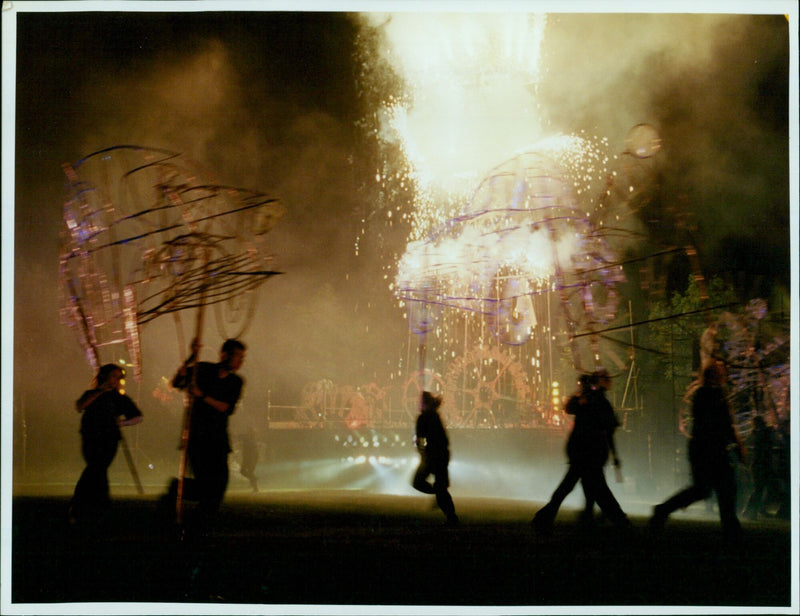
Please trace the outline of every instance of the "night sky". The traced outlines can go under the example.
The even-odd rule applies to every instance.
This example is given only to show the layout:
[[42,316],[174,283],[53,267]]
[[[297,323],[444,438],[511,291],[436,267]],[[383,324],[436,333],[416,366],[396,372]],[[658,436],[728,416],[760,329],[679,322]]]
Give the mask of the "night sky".
[[[385,153],[363,126],[376,113],[380,92],[364,83],[364,60],[357,47],[367,22],[347,12],[34,12],[27,5],[17,11],[15,193],[2,209],[13,208],[14,246],[14,407],[25,410],[32,460],[61,459],[80,469],[76,413],[70,409],[93,376],[73,333],[60,322],[58,287],[59,236],[65,180],[61,166],[102,148],[122,143],[170,149],[202,163],[221,183],[255,189],[282,199],[288,214],[268,236],[281,275],[265,283],[255,321],[245,337],[250,349],[242,373],[250,384],[242,412],[263,408],[269,391],[273,403],[295,404],[304,383],[326,377],[340,383],[386,382],[408,350],[408,328],[385,277],[405,245],[408,229],[373,215],[393,197],[381,194],[373,178]],[[606,134],[612,151],[620,151],[627,129],[643,121],[660,127],[665,158],[660,174],[662,200],[687,202],[696,219],[705,275],[730,275],[743,297],[785,297],[790,280],[789,129],[789,24],[784,15],[736,16],[562,14],[549,17],[541,61],[548,71],[540,86],[543,123],[551,132]],[[142,329],[144,376],[139,398],[146,414],[153,403],[149,391],[183,359],[172,321],[165,319]],[[211,327],[204,358],[214,359],[221,339]],[[384,83],[399,87],[389,75]]]

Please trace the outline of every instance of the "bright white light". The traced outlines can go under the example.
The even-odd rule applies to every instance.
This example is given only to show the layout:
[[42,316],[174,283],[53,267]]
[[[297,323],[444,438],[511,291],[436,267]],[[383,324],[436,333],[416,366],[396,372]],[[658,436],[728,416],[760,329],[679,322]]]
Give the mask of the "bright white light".
[[413,103],[406,107],[390,100],[385,107],[386,135],[398,139],[411,166],[415,181],[423,191],[441,189],[449,193],[463,193],[466,178],[477,179],[489,168],[509,154],[540,138],[541,120],[532,93],[540,77],[540,54],[546,20],[546,15],[523,15],[511,13],[482,14],[432,14],[398,13],[382,26],[391,44],[390,57],[394,67],[412,88]]

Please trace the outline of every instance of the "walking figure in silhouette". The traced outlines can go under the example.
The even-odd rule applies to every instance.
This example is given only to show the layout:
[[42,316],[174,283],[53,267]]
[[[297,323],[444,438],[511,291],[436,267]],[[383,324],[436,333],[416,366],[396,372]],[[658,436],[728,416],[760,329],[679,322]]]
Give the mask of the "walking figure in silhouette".
[[692,435],[689,444],[689,460],[694,484],[680,491],[663,503],[656,506],[649,524],[654,531],[660,530],[671,513],[708,497],[712,491],[716,493],[721,523],[725,537],[736,540],[740,534],[740,524],[736,515],[736,484],[735,471],[728,452],[733,448],[743,462],[746,456],[746,450],[735,428],[723,386],[726,376],[722,364],[714,363],[703,370],[702,383],[693,396],[691,409],[693,421]]
[[[539,511],[531,523],[543,526],[551,524],[563,499],[571,492],[580,480],[580,473],[577,466],[570,465],[566,475],[562,480],[553,496],[559,499],[557,506],[551,498],[550,506]],[[591,390],[592,380],[592,374],[581,374],[578,379],[578,391],[569,398],[565,406],[565,412],[575,417],[578,413],[578,406],[588,404],[587,396]],[[585,499],[585,508],[581,518],[587,518],[593,509],[594,500],[586,491],[586,487],[582,483]],[[569,439],[567,448],[569,452]]]
[[[447,524],[451,526],[458,525],[459,520],[456,514],[452,498],[448,490],[449,486],[449,478],[448,467],[450,458],[449,441],[447,434],[438,411],[442,401],[441,397],[437,397],[426,391],[422,393],[420,413],[416,422],[415,444],[421,456],[420,463],[413,478],[412,485],[416,490],[428,494],[435,494],[437,504],[446,516]],[[433,474],[434,481],[432,485],[428,479]]]
[[[242,391],[244,382],[237,372],[244,362],[246,347],[240,340],[228,339],[222,344],[218,363],[196,362],[200,348],[195,340],[192,344],[192,354],[180,367],[173,379],[172,386],[178,389],[187,390],[191,397],[190,419],[187,450],[188,460],[195,478],[184,480],[185,499],[198,501],[202,525],[207,523],[216,513],[223,499],[229,479],[228,456],[231,450],[228,428],[229,417],[233,414]],[[174,502],[177,492],[178,480],[172,480],[167,500]]]
[[81,420],[82,454],[87,464],[78,481],[70,504],[69,517],[71,522],[78,521],[107,507],[110,502],[110,492],[107,473],[108,469],[115,457],[121,437],[120,427],[138,424],[144,419],[141,412],[132,400],[120,390],[124,372],[121,366],[114,364],[105,364],[99,370],[93,382],[93,388],[84,392],[76,402],[76,410],[83,413]]
[[531,522],[536,529],[545,530],[551,527],[563,501],[580,479],[586,499],[584,518],[596,502],[606,517],[618,527],[629,528],[631,524],[607,484],[603,470],[611,452],[616,468],[621,464],[616,452],[613,434],[619,424],[612,407],[604,395],[612,380],[607,371],[601,369],[589,376],[584,374],[579,380],[580,390],[568,400],[565,411],[574,417],[574,425],[567,442],[568,471],[546,505],[538,511]]

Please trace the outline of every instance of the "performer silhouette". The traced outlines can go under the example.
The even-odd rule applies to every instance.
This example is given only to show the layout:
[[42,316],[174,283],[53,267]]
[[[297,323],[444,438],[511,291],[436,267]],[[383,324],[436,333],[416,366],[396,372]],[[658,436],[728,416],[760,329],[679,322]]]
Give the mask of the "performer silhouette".
[[223,499],[229,479],[228,455],[231,451],[228,429],[228,419],[235,409],[243,388],[243,380],[236,373],[244,362],[246,346],[238,340],[229,339],[222,344],[219,363],[201,362],[194,364],[198,349],[193,345],[191,357],[182,364],[172,381],[173,387],[188,390],[192,398],[187,454],[194,480],[185,481],[184,491],[186,498],[198,501],[201,516],[206,519],[216,513]]
[[727,538],[736,539],[740,534],[740,524],[736,515],[736,484],[735,471],[729,456],[729,449],[733,447],[742,461],[746,456],[746,451],[734,425],[723,387],[726,377],[723,365],[715,363],[704,369],[702,376],[703,383],[693,396],[691,409],[693,421],[692,435],[689,444],[689,455],[693,484],[655,507],[650,523],[651,529],[658,531],[663,527],[670,514],[676,510],[685,508],[697,501],[705,499],[714,491],[717,496],[721,525]]
[[122,367],[116,364],[105,364],[98,371],[93,383],[94,387],[84,392],[76,402],[76,410],[83,413],[81,420],[82,454],[86,462],[86,466],[76,485],[69,509],[69,518],[71,522],[76,522],[101,512],[110,502],[110,492],[107,473],[109,467],[115,457],[121,437],[120,427],[138,424],[144,419],[141,412],[132,400],[120,391],[124,371]]
[[568,400],[565,411],[576,418],[567,443],[567,453],[570,465],[567,473],[545,506],[537,512],[531,523],[536,529],[545,530],[551,527],[563,501],[580,479],[583,487],[588,509],[596,502],[606,517],[618,527],[629,528],[630,523],[607,484],[602,470],[611,452],[616,467],[620,465],[612,435],[618,424],[615,414],[605,395],[611,381],[607,371],[600,369],[589,377],[580,379],[581,389]]
[[[452,526],[458,525],[459,521],[449,489],[449,480],[448,467],[450,458],[449,441],[447,434],[438,412],[442,399],[425,390],[421,397],[421,408],[416,423],[415,444],[421,456],[420,464],[415,473],[412,483],[413,487],[419,491],[428,494],[435,494],[438,507],[442,510],[446,517],[447,525]],[[430,483],[428,479],[430,475],[434,475],[434,484]]]

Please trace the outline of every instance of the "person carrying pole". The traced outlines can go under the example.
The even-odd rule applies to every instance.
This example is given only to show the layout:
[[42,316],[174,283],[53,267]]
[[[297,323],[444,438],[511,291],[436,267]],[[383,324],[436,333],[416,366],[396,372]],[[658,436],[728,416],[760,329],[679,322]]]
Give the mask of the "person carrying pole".
[[173,387],[187,391],[191,400],[188,416],[188,437],[185,444],[185,453],[194,479],[179,478],[178,482],[185,484],[176,507],[179,513],[183,498],[198,501],[201,518],[206,522],[216,513],[223,499],[229,479],[228,456],[231,450],[228,428],[228,419],[233,413],[242,392],[244,382],[237,372],[244,362],[246,347],[240,340],[228,339],[222,344],[218,363],[196,362],[199,346],[195,341],[192,346],[192,355],[179,368],[172,381]]
[[122,435],[120,427],[138,424],[143,420],[142,413],[131,398],[120,391],[124,371],[121,366],[111,363],[100,367],[94,380],[92,389],[86,390],[76,402],[76,410],[82,413],[80,430],[82,441],[82,454],[87,464],[76,485],[69,509],[69,521],[73,523],[95,516],[108,506],[111,499],[107,472],[116,454]]

